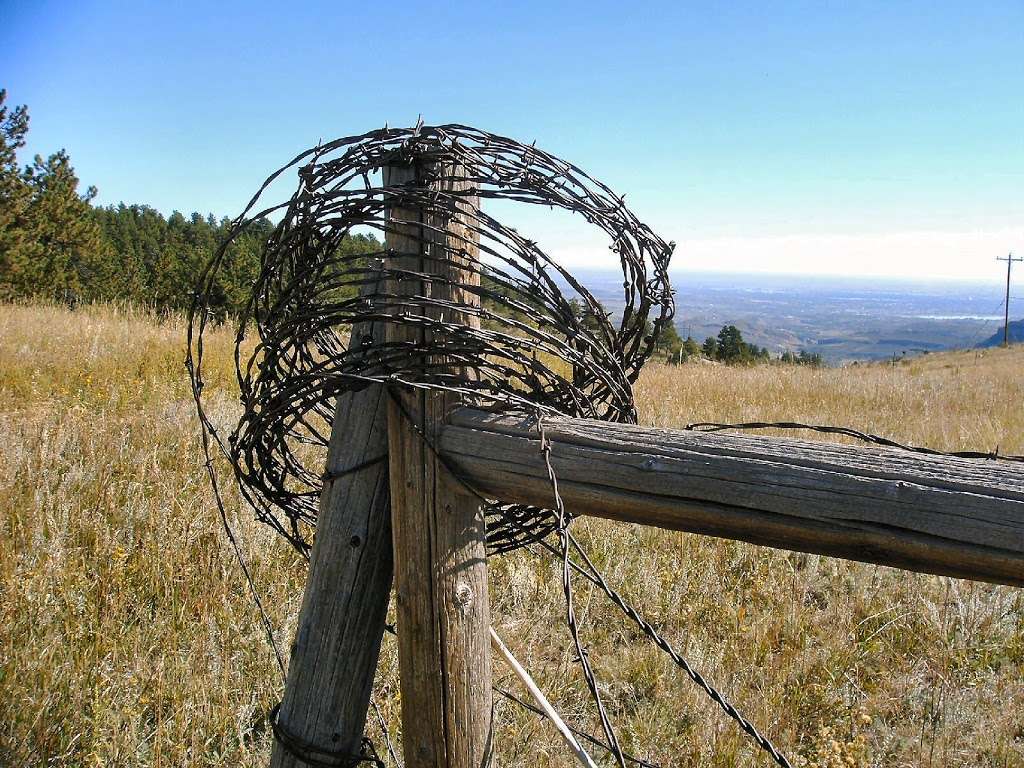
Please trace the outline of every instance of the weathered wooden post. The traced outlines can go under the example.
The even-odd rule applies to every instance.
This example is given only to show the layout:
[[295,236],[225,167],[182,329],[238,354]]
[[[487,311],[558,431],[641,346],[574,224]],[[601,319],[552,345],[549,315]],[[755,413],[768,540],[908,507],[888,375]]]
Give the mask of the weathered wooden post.
[[[432,449],[448,412],[458,401],[448,393],[406,390],[394,391],[387,413],[402,709],[404,755],[408,768],[479,768],[490,764],[492,731],[490,623],[484,519],[477,500],[449,475]],[[400,296],[424,296],[465,305],[479,298],[461,288],[480,276],[472,266],[478,258],[477,238],[466,225],[465,212],[479,204],[476,196],[456,197],[458,211],[443,211],[444,204],[424,209],[394,196],[388,211],[387,245],[392,267],[430,277],[392,281],[389,291]],[[461,167],[451,162],[424,162],[384,168],[385,187],[412,183],[443,194],[470,190]],[[388,325],[388,341],[430,345],[429,331],[415,324],[395,323]],[[470,324],[480,321],[473,315],[412,302],[413,310],[433,319]],[[439,348],[435,362],[443,364],[445,351]],[[461,375],[472,375],[472,371],[454,370]]]
[[[399,390],[390,395],[377,384],[338,397],[314,546],[282,703],[277,718],[279,737],[273,752],[271,768],[294,768],[340,761],[359,752],[392,581],[392,551],[397,554],[395,577],[399,632],[404,748],[407,766],[477,768],[491,763],[491,723],[490,624],[484,522],[477,500],[447,473],[425,440],[433,443],[457,398],[449,394]],[[386,241],[394,267],[437,278],[396,281],[385,288],[394,295],[421,296],[456,304],[470,304],[478,298],[460,287],[478,280],[476,238],[459,213],[390,205]],[[424,163],[383,169],[386,187],[414,181],[442,193],[468,189],[455,164]],[[369,347],[382,340],[428,344],[424,328],[403,324],[374,323],[353,327],[350,343]],[[421,308],[432,319],[477,325],[475,314]],[[460,195],[456,208],[464,212],[479,205],[476,196]],[[453,374],[472,377],[473,371],[455,368]],[[392,549],[392,505],[395,520]]]
[[[328,762],[327,758],[359,754],[374,674],[376,670],[392,581],[392,552],[387,455],[386,390],[379,384],[341,396],[337,400],[315,539],[284,692],[277,719],[281,737],[295,743],[289,748],[279,741],[274,744],[271,768],[296,768]],[[361,323],[352,328],[350,344],[370,348],[384,337],[383,323]],[[375,293],[375,286],[367,284],[362,294]],[[299,754],[318,762],[306,763]]]

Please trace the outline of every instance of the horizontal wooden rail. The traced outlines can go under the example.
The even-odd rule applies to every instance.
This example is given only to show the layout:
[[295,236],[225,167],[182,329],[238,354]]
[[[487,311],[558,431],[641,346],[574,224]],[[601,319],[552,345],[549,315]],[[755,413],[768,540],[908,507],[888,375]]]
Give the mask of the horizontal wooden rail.
[[[785,549],[828,555],[912,570],[1024,587],[1024,465],[1006,462],[950,458],[889,449],[758,436],[677,431],[577,419],[544,418],[544,431],[552,443],[551,459],[562,496],[570,512],[745,541]],[[453,411],[439,438],[439,449],[445,461],[478,490],[503,501],[551,507],[552,493],[541,453],[536,421],[532,416],[494,414],[465,408]]]

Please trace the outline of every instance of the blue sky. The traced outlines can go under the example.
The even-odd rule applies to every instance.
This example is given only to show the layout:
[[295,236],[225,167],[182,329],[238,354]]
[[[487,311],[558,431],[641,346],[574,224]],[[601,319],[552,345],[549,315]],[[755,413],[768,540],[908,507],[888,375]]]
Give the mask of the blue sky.
[[[98,185],[102,203],[143,202],[161,209],[236,214],[267,173],[318,140],[416,121],[461,122],[531,141],[578,164],[626,196],[635,212],[667,238],[678,241],[678,268],[990,278],[999,269],[993,257],[1024,246],[1024,3],[648,3],[518,3],[388,3],[112,3],[0,0],[0,83],[13,103],[28,103],[32,117],[29,153],[67,148],[84,183]],[[593,266],[604,245],[581,227],[564,227],[562,219],[529,216],[533,235],[571,264]]]

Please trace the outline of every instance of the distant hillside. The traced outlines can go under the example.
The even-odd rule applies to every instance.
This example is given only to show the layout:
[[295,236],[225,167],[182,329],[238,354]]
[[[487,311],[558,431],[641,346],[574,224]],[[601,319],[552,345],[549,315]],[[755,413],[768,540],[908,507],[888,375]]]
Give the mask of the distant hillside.
[[[1020,343],[1024,342],[1024,319],[1009,322],[1009,339],[1010,343]],[[1001,328],[978,346],[983,347],[994,347],[1002,344],[1005,331]]]

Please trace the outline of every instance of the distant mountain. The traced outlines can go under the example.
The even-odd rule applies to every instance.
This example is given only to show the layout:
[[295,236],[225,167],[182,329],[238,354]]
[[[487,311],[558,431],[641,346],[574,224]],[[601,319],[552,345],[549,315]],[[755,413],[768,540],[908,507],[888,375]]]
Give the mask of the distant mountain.
[[[1024,319],[1009,322],[1009,339],[1010,343],[1024,343]],[[1003,342],[1004,332],[1002,328],[979,345],[981,347],[991,347],[1000,346]]]

